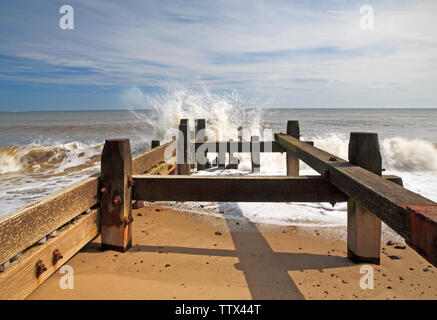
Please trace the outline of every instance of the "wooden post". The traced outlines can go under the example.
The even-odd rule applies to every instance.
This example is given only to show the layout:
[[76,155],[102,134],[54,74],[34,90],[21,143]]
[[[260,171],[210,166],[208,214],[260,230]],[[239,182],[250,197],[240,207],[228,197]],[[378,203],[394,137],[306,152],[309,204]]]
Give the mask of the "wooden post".
[[239,126],[237,130],[238,132],[238,141],[241,142],[243,141],[243,127],[241,126]]
[[151,149],[153,149],[160,146],[160,141],[158,140],[152,140],[151,145]]
[[[355,262],[364,262],[376,264],[380,264],[381,222],[379,218],[352,199],[348,198],[347,242],[348,252],[348,257]],[[379,146],[378,135],[375,133],[362,133],[354,132],[350,134],[349,149],[349,162],[359,166],[381,176],[382,174],[382,161]]]
[[[299,159],[296,155],[289,151],[288,150],[286,154],[287,164],[287,176],[291,176],[294,177],[299,176]],[[288,121],[287,122],[287,135],[289,135],[299,140],[300,138],[300,131],[299,122],[295,120],[290,120]]]
[[259,136],[251,136],[251,153],[252,169],[252,173],[259,172],[260,172],[260,147]]
[[131,211],[132,191],[133,180],[132,179],[132,159],[129,139],[111,139],[105,141],[101,159],[101,173],[100,180],[101,184],[100,191],[100,214],[101,244],[102,250],[109,249],[124,252],[132,246],[132,215]]
[[177,168],[179,175],[190,175],[190,142],[188,141],[191,136],[189,128],[188,119],[182,119],[179,126],[179,130],[177,146]]
[[[195,125],[195,142],[200,141],[205,142],[206,119],[197,119]],[[206,165],[207,153],[205,150],[204,155],[204,162],[203,164],[197,161],[196,162],[197,166],[197,170],[206,170]],[[196,161],[197,159],[197,153],[196,155]]]

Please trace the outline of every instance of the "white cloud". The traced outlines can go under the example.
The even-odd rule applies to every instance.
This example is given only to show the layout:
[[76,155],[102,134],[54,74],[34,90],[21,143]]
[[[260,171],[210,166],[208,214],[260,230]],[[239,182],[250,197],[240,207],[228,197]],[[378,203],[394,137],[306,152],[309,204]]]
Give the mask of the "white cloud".
[[40,9],[32,14],[14,10],[0,13],[0,30],[5,30],[13,25],[16,30],[10,35],[0,31],[0,50],[1,54],[30,59],[52,67],[54,72],[61,72],[63,68],[86,68],[84,73],[67,72],[61,77],[52,78],[48,75],[23,76],[2,72],[0,78],[21,77],[21,81],[75,83],[86,84],[164,87],[168,81],[180,81],[188,87],[205,83],[212,89],[239,89],[247,95],[262,95],[280,103],[308,105],[322,103],[343,106],[350,104],[357,105],[364,103],[371,105],[382,104],[396,105],[407,102],[437,107],[437,95],[433,87],[437,80],[437,39],[434,34],[436,29],[437,2],[430,0],[406,1],[401,3],[387,0],[374,3],[375,30],[360,30],[360,3],[351,1],[310,1],[311,6],[298,2],[282,1],[158,2],[129,1],[129,4],[117,1],[92,1],[78,0],[71,3],[75,9],[75,31],[59,31],[56,22],[58,18],[53,4],[34,2]]

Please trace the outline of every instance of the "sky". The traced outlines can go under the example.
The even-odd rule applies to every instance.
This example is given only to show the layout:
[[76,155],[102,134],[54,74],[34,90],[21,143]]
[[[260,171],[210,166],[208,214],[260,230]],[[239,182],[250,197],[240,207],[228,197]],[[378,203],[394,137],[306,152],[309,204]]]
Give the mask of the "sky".
[[[138,92],[146,96],[158,96],[182,87],[188,90],[206,90],[217,94],[235,91],[247,99],[260,101],[273,108],[388,107],[437,107],[437,18],[437,0],[362,0],[320,0],[298,1],[283,0],[183,1],[53,0],[2,0],[0,4],[0,111],[111,109],[126,108],[126,93]],[[69,4],[74,8],[74,30],[60,29],[60,7]],[[371,6],[374,16],[374,29],[362,29],[360,7]]]

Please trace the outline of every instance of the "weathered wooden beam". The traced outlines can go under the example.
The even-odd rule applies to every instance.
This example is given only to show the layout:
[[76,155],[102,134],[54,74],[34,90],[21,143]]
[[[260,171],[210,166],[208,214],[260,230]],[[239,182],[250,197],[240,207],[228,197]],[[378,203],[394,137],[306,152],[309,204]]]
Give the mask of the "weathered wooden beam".
[[[348,257],[355,262],[365,262],[379,264],[380,260],[381,228],[381,220],[371,212],[351,198],[348,198],[347,241],[347,247]],[[382,158],[380,153],[378,137],[376,133],[351,133],[349,144],[349,159],[350,163],[357,165],[380,176],[382,175]]]
[[238,202],[345,202],[347,197],[325,179],[317,176],[311,177],[278,177],[256,176],[193,176],[189,177],[177,176],[134,176],[133,198],[138,200],[155,201],[215,201]]
[[[185,177],[179,176],[142,176],[134,176],[133,199],[139,199],[147,201],[213,201],[236,202],[327,202],[334,203],[347,201],[347,196],[323,178],[319,176],[286,177],[282,176],[196,176]],[[402,185],[402,179],[396,176],[387,175],[382,178]]]
[[[299,158],[298,158],[291,152],[287,151],[286,156],[286,160],[287,176],[294,177],[299,176]],[[300,138],[300,131],[299,122],[295,120],[289,120],[287,123],[287,134],[297,139],[298,141]]]
[[93,206],[98,202],[98,176],[92,176],[62,189],[45,197],[40,200],[27,205],[10,213],[0,217],[0,264],[2,264],[20,252],[34,244],[45,236],[63,225],[81,213]]
[[[56,236],[47,240],[44,244],[35,246],[25,251],[15,262],[11,263],[4,272],[0,273],[0,300],[11,299],[23,299],[39,286],[82,248],[89,242],[97,236],[99,232],[99,224],[98,220],[99,214],[99,209],[94,209],[89,213],[79,216],[71,223],[64,226],[57,231]],[[36,265],[39,260],[46,266],[47,270],[37,277],[36,274]],[[57,250],[63,256],[57,262],[54,258],[54,251]]]
[[175,141],[171,141],[163,145],[150,150],[132,159],[132,170],[133,174],[141,174],[147,170],[155,166],[159,163],[165,160],[166,152],[167,148],[171,149],[175,147]]
[[101,174],[100,205],[101,215],[100,219],[102,250],[109,249],[124,252],[131,247],[132,243],[132,194],[131,194],[133,182],[132,178],[132,160],[129,139],[110,139],[105,141],[101,161]]
[[[209,142],[197,141],[193,143],[196,151],[203,145],[205,145],[203,148],[208,152],[215,153],[219,151],[219,146],[222,145],[226,153],[231,153],[229,152],[238,153],[248,153],[252,152],[252,146],[250,141],[233,141],[215,141]],[[260,148],[260,152],[265,152],[282,153],[286,150],[280,146],[276,141],[259,141]]]
[[348,162],[320,149],[313,147],[285,134],[276,134],[275,137],[280,144],[289,151],[294,152],[296,156],[322,175],[343,192],[380,218],[384,222],[404,238],[408,244],[435,266],[437,266],[437,203],[423,197],[400,186],[384,179],[376,174]]

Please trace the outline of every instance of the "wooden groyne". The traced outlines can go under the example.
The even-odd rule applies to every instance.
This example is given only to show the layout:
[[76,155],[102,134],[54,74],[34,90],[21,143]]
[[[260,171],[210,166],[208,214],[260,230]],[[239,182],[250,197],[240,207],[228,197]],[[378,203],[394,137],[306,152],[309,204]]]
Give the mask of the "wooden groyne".
[[[241,202],[348,202],[347,246],[349,258],[356,262],[380,263],[381,220],[405,239],[408,244],[432,264],[437,267],[437,204],[404,188],[400,177],[382,175],[382,164],[377,135],[372,133],[351,133],[349,144],[349,162],[315,147],[311,141],[300,141],[299,121],[288,121],[286,133],[276,133],[273,141],[260,141],[256,135],[244,142],[241,135],[237,141],[208,141],[205,132],[207,122],[203,119],[196,120],[195,133],[191,134],[189,120],[183,119],[179,126],[179,134],[176,140],[160,145],[159,141],[152,141],[152,150],[132,159],[129,139],[110,139],[105,142],[101,162],[101,173],[85,179],[31,204],[2,217],[0,221],[0,264],[4,270],[0,274],[0,299],[23,299],[97,235],[101,236],[102,250],[111,249],[124,252],[132,245],[132,203],[140,207],[142,201],[206,201]],[[245,152],[251,154],[253,173],[260,170],[260,152],[287,153],[287,176],[190,176],[192,168],[202,170],[212,165],[203,158],[209,152],[219,153],[215,165],[224,168],[235,168],[238,163],[234,154]],[[299,159],[321,174],[316,176],[299,176]],[[226,154],[230,155],[226,165]]]

